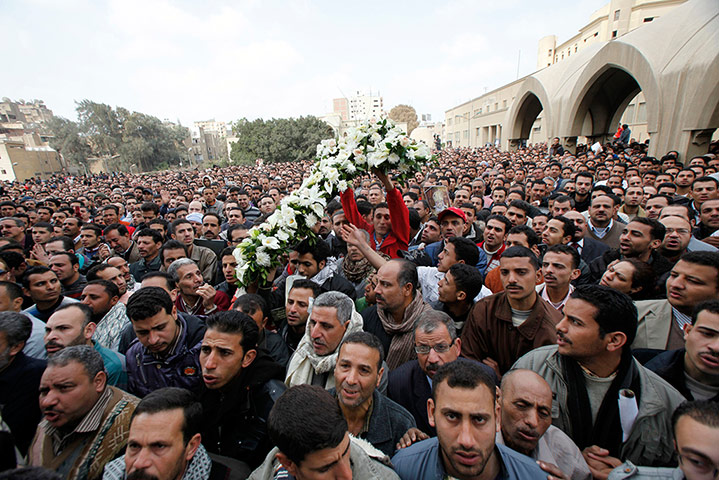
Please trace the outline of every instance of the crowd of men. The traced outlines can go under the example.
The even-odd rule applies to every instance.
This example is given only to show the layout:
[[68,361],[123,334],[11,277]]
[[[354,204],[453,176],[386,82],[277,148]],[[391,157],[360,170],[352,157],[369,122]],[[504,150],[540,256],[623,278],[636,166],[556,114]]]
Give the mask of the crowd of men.
[[437,161],[401,184],[389,173],[358,176],[351,187],[329,200],[312,238],[296,238],[282,265],[251,285],[238,286],[235,249],[308,175],[310,162],[133,175],[68,177],[0,184],[0,478],[141,479],[499,479],[716,478],[719,470],[719,158],[715,143],[706,155],[681,159],[676,151],[657,158],[646,155],[646,145],[613,143],[571,153],[555,141],[506,153],[493,148],[440,150]]

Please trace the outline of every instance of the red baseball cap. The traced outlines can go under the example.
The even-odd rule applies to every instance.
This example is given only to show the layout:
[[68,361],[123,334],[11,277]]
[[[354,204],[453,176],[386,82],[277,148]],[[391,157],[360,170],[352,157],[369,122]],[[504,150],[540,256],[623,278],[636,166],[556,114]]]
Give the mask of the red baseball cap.
[[441,222],[444,217],[448,215],[453,215],[457,216],[462,219],[463,222],[467,222],[466,214],[460,209],[455,207],[451,207],[442,211],[438,216],[438,220]]

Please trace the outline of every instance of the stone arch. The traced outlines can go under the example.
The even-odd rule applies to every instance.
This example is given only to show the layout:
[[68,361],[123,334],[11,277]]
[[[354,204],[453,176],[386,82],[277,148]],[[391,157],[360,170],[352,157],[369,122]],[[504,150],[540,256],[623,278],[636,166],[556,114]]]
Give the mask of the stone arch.
[[[587,64],[575,82],[575,86],[570,96],[571,103],[563,130],[567,136],[578,136],[597,137],[613,133],[625,108],[634,96],[642,90],[647,100],[647,126],[650,133],[657,132],[661,107],[661,99],[659,85],[650,64],[641,52],[633,46],[617,41],[613,41],[603,47]],[[590,124],[589,131],[583,128],[588,118]]]
[[535,77],[528,77],[522,84],[503,123],[508,126],[508,137],[511,146],[516,148],[521,140],[528,139],[530,136],[532,126],[540,113],[543,112],[543,124],[547,132],[551,123],[551,104],[549,98],[545,89],[541,82]]

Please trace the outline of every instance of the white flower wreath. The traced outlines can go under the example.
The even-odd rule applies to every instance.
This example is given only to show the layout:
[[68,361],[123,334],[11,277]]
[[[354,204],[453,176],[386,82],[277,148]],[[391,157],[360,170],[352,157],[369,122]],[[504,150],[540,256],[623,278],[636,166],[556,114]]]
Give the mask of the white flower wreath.
[[376,169],[384,172],[395,170],[396,179],[403,181],[433,159],[429,146],[411,139],[388,118],[378,120],[372,119],[348,131],[343,138],[323,140],[317,147],[317,159],[309,175],[298,189],[282,199],[279,207],[266,221],[250,230],[248,238],[242,241],[233,252],[238,264],[236,274],[239,286],[244,287],[258,281],[266,282],[268,271],[280,265],[282,255],[286,253],[292,245],[304,238],[316,236],[311,228],[322,218],[328,199],[344,191],[351,185],[353,178]]

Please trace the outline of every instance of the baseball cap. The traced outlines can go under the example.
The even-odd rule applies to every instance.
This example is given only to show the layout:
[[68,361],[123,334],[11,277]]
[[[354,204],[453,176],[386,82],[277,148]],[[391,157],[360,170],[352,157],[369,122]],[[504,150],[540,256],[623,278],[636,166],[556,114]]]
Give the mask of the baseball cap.
[[451,207],[442,211],[438,216],[438,220],[441,222],[445,216],[449,215],[453,215],[457,216],[461,218],[463,222],[467,222],[466,214],[460,209],[455,207]]

